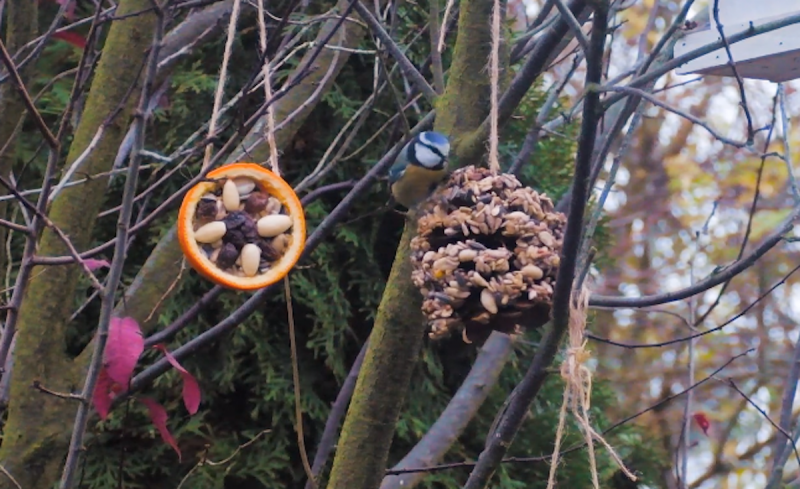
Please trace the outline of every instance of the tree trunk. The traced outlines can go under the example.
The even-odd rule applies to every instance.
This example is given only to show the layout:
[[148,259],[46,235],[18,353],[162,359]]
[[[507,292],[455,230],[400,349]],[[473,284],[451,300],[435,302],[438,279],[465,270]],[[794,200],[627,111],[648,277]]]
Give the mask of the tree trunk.
[[[65,353],[65,332],[72,309],[79,273],[78,267],[72,266],[35,267],[19,315],[14,374],[11,383],[11,400],[0,455],[0,461],[25,489],[48,489],[58,480],[75,413],[75,403],[43,394],[31,388],[33,381],[40,381],[48,388],[63,392],[73,390],[80,381],[80,370]],[[83,113],[67,158],[70,165],[87,147],[98,129],[106,123],[104,136],[80,169],[85,173],[96,174],[109,170],[123,136],[133,107],[138,98],[138,85],[131,90],[131,84],[135,82],[152,40],[156,16],[150,12],[115,21],[111,26]],[[70,238],[76,249],[83,250],[89,246],[97,214],[105,198],[107,178],[96,178],[79,187],[66,187],[52,205],[49,216]],[[39,246],[38,255],[66,255],[68,250],[50,229],[44,231]],[[118,16],[149,9],[150,0],[121,0],[116,12]],[[106,121],[122,101],[122,109],[111,122]],[[7,479],[0,477],[0,487],[13,487]]]

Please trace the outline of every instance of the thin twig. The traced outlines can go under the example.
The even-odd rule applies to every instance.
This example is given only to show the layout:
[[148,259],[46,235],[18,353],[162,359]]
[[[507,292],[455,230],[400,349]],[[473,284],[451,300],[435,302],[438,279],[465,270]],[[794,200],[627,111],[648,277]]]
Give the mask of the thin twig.
[[369,26],[374,35],[381,41],[388,51],[400,66],[402,73],[410,79],[421,93],[425,96],[428,101],[432,103],[437,96],[436,92],[418,70],[413,65],[368,8],[360,1],[355,1],[355,8],[358,13]]
[[38,381],[33,381],[32,387],[38,391],[51,396],[66,400],[72,400],[76,401],[85,402],[85,399],[81,395],[72,393],[65,393],[54,391],[45,387]]
[[[754,307],[769,296],[774,290],[781,286],[796,272],[800,269],[800,264],[791,270],[762,294],[755,300],[725,322],[713,328],[684,337],[661,342],[638,344],[630,343],[624,343],[611,340],[587,333],[587,338],[603,343],[628,349],[659,348],[692,340],[721,330],[743,316]],[[662,311],[645,311],[648,312],[664,312]]]
[[732,378],[727,379],[727,384],[738,393],[766,419],[777,431],[783,435],[791,445],[792,450],[795,456],[796,461],[800,464],[800,453],[794,441],[792,434],[775,422],[771,418],[766,411],[759,406],[746,394],[738,387]]
[[19,483],[8,471],[1,463],[0,466],[0,472],[2,472],[17,489],[22,489],[22,487]]
[[32,116],[37,127],[44,137],[47,143],[51,149],[56,150],[60,147],[58,140],[52,133],[33,103],[22,79],[1,38],[0,40],[0,60],[4,64],[10,75],[11,79],[30,115]]
[[295,327],[293,311],[291,289],[288,275],[284,277],[284,288],[288,320],[290,341],[292,371],[295,406],[295,420],[298,445],[302,463],[312,489],[317,487],[314,473],[308,459],[308,455],[306,451],[303,424],[303,418],[299,368],[297,350]]
[[747,123],[747,141],[748,145],[752,145],[754,140],[755,133],[753,125],[753,121],[747,103],[746,94],[743,80],[734,61],[730,47],[724,31],[724,26],[720,23],[719,12],[719,0],[714,0],[712,14],[713,12],[714,23],[719,34],[725,51],[727,56],[727,65],[731,68],[739,90],[741,100],[740,105],[744,112]]
[[790,128],[789,117],[786,108],[786,98],[785,87],[783,83],[778,83],[778,94],[781,119],[781,124],[783,136],[783,159],[787,167],[791,191],[796,205],[800,204],[800,191],[792,162],[790,144]]
[[[165,15],[159,8],[151,50],[148,57],[146,71],[134,122],[138,126],[122,198],[122,206],[117,225],[117,237],[114,253],[102,299],[102,305],[95,340],[94,349],[81,395],[85,399],[89,399],[95,388],[102,364],[109,326],[115,303],[117,288],[121,278],[125,261],[128,242],[127,238],[132,214],[141,157],[140,151],[143,147],[145,126],[144,116],[157,69],[158,55],[164,33]],[[69,448],[60,484],[60,489],[72,489],[77,471],[78,464],[83,448],[83,440],[86,430],[91,408],[87,402],[83,402],[78,407]]]
[[581,25],[566,5],[563,0],[554,0],[554,4],[563,18],[564,18],[566,22],[573,34],[585,53],[589,53],[589,42],[583,33]]
[[[338,432],[339,425],[345,414],[349,405],[350,400],[354,391],[356,382],[369,344],[369,338],[363,345],[338,393],[336,398],[332,406],[321,437],[317,447],[312,466],[312,473],[315,479],[319,477],[336,443],[336,436]],[[305,489],[313,489],[313,483],[311,477],[305,485]]]
[[752,266],[764,255],[778,244],[784,240],[784,235],[792,229],[794,221],[800,216],[800,207],[798,207],[771,233],[749,254],[726,267],[722,270],[692,285],[676,291],[639,297],[621,297],[593,294],[590,299],[590,306],[615,307],[628,307],[637,308],[664,304],[684,299],[710,289],[738,275],[746,269]]
[[[440,27],[439,21],[440,9],[439,0],[430,0],[429,32],[431,51],[431,69],[434,81],[433,86],[438,95],[444,94],[445,85],[444,78],[444,72],[441,54],[438,47],[440,32],[447,27]],[[446,20],[445,18],[442,25],[446,26]]]
[[[224,92],[224,87],[227,80],[227,72],[233,45],[240,9],[241,0],[233,0],[234,2],[229,22],[223,58],[214,98],[213,108],[209,123],[208,138],[213,138],[216,134],[217,127],[221,103]],[[207,168],[210,163],[211,156],[213,149],[213,144],[209,143],[206,147],[202,167]]]
[[[782,432],[788,432],[791,428],[793,413],[793,406],[800,376],[800,337],[795,343],[794,351],[787,376],[784,387],[779,418],[779,426]],[[773,462],[769,478],[766,487],[770,488],[776,485],[782,476],[785,463],[780,463],[787,448],[787,442],[777,437],[773,446]]]

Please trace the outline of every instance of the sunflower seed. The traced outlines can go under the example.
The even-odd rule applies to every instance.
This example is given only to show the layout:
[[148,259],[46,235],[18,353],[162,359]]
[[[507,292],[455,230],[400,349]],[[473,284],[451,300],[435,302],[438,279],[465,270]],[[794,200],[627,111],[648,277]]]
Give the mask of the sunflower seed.
[[480,296],[480,301],[483,306],[489,313],[493,314],[497,314],[498,310],[497,304],[493,293],[487,289],[482,289]]
[[524,277],[530,278],[534,280],[538,280],[542,278],[544,274],[543,270],[539,267],[533,264],[524,266],[521,271]]
[[458,258],[460,262],[468,262],[473,260],[478,254],[477,250],[471,249],[463,249],[458,254]]

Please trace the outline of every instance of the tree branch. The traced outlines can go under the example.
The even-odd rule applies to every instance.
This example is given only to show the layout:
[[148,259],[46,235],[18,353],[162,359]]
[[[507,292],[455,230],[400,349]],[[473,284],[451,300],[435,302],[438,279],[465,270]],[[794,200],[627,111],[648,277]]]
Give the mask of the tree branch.
[[[499,377],[509,356],[513,351],[513,342],[507,334],[493,332],[481,348],[478,356],[468,375],[443,412],[423,437],[404,458],[390,469],[394,472],[412,468],[423,468],[437,464],[463,432],[485,400]],[[379,489],[396,489],[411,488],[417,485],[426,474],[422,471],[394,475],[386,475]]]

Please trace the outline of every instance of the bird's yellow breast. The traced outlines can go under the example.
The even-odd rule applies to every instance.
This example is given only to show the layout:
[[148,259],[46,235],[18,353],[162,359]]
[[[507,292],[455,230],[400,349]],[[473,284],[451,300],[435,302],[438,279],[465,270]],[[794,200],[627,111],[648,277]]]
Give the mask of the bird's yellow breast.
[[404,174],[398,181],[393,184],[391,189],[394,197],[397,202],[408,208],[412,207],[424,200],[430,193],[433,187],[445,177],[446,173],[446,169],[432,171],[415,165],[409,165],[406,169]]

